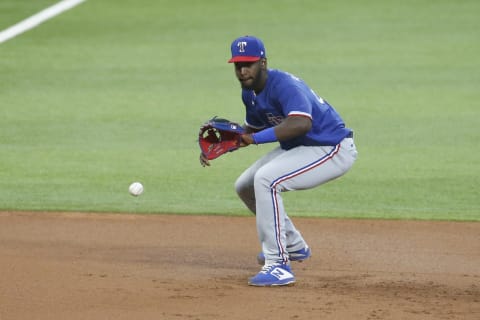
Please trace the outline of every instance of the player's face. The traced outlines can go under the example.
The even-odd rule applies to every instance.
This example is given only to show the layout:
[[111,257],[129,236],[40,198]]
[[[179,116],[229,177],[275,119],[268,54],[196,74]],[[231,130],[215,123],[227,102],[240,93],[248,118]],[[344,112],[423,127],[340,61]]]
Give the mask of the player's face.
[[267,74],[266,61],[265,59],[261,59],[261,60],[253,62],[237,62],[234,64],[236,76],[240,83],[242,88],[248,90],[253,90],[258,93],[262,90],[265,84]]

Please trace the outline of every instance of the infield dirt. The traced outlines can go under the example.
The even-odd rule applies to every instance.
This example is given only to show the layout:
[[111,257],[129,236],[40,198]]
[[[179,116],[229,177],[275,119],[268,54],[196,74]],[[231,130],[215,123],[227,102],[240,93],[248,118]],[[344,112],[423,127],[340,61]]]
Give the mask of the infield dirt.
[[259,271],[255,256],[259,252],[254,217],[242,217],[58,213],[30,212],[0,212],[0,319],[210,319],[480,319],[480,223],[466,222],[391,221],[383,220],[345,220],[292,218],[311,247],[313,255],[308,261],[292,264],[298,282],[292,287],[260,288],[247,286],[247,279]]

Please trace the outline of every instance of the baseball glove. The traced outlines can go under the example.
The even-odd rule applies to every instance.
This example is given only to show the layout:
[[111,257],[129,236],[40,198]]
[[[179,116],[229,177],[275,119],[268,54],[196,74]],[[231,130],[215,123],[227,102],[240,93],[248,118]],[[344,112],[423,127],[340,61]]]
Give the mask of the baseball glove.
[[217,158],[227,152],[231,152],[237,150],[240,146],[241,136],[244,132],[243,127],[237,123],[222,118],[214,117],[201,126],[199,134],[199,144],[202,154],[209,160]]

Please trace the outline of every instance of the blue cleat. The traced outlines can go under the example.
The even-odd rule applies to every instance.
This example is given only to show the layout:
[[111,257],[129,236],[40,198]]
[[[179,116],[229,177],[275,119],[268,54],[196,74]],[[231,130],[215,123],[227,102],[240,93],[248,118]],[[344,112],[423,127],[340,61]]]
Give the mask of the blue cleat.
[[248,284],[252,286],[263,286],[261,287],[270,286],[284,286],[293,284],[295,282],[295,278],[288,264],[280,264],[265,265],[259,273],[255,276],[249,279]]
[[[306,247],[297,251],[289,252],[289,260],[292,261],[302,262],[310,257],[311,257],[311,251],[310,249],[307,245]],[[264,265],[265,263],[265,257],[263,252],[260,252],[257,256],[257,261],[259,265]]]

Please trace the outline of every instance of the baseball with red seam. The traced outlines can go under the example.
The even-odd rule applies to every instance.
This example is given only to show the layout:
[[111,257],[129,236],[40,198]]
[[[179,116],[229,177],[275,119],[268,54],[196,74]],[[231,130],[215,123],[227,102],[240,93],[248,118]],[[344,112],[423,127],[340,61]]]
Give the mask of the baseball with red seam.
[[138,196],[142,194],[144,190],[144,189],[143,185],[139,182],[132,182],[134,183],[130,184],[129,189],[128,188],[130,194],[133,196]]

